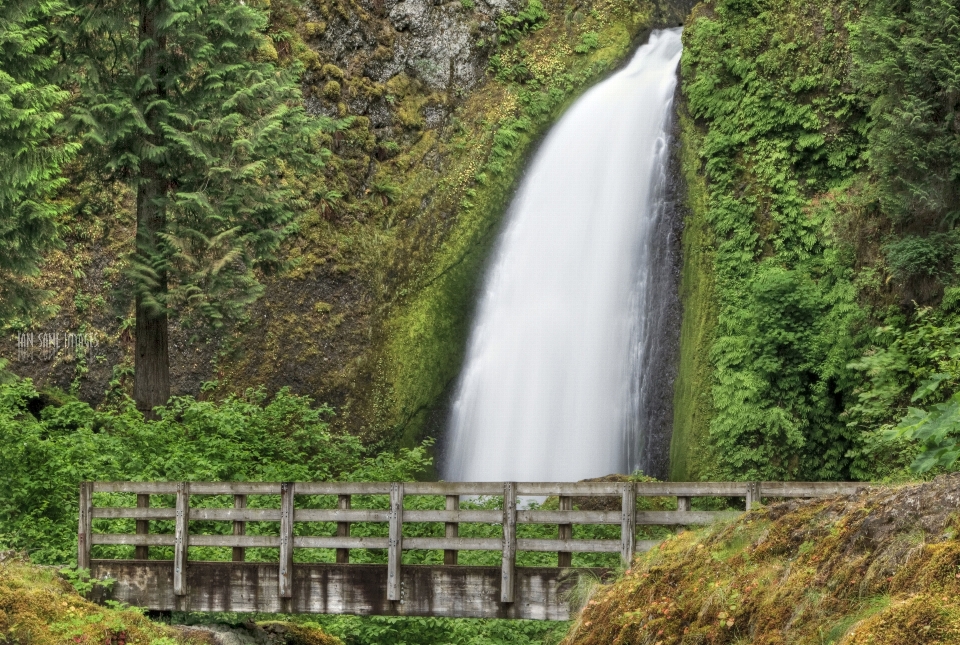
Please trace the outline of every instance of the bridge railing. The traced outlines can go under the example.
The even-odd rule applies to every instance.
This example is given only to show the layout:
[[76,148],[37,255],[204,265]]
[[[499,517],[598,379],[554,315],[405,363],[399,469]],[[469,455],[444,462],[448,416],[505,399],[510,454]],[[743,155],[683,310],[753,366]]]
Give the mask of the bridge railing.
[[[509,604],[515,600],[516,560],[517,552],[558,552],[558,567],[570,567],[572,552],[619,553],[623,563],[628,566],[636,552],[651,549],[658,541],[637,539],[637,526],[702,525],[737,515],[739,511],[691,511],[691,497],[743,497],[748,509],[763,497],[814,497],[854,493],[865,484],[822,482],[716,482],[694,483],[626,482],[511,482],[495,483],[397,482],[312,482],[262,483],[240,482],[85,482],[80,485],[78,567],[91,568],[91,545],[133,545],[136,559],[147,560],[149,546],[173,547],[173,595],[187,595],[188,546],[231,547],[234,561],[244,561],[246,547],[279,548],[278,597],[291,598],[293,587],[294,549],[335,548],[337,563],[349,563],[349,549],[387,549],[387,600],[401,600],[401,559],[403,550],[443,550],[445,565],[457,565],[459,550],[501,551],[500,602]],[[620,525],[620,539],[573,539],[572,525]],[[93,519],[136,519],[136,533],[93,533]],[[94,493],[136,493],[137,507],[95,507]],[[526,539],[517,537],[517,524],[557,524],[557,538]],[[503,537],[459,537],[460,523],[501,524]],[[619,510],[573,510],[574,498],[619,497]],[[190,534],[190,521],[231,521],[233,535]],[[444,523],[444,537],[404,537],[404,523]],[[306,522],[335,522],[338,528],[335,536],[295,535],[294,524]],[[444,496],[445,510],[404,509],[404,496]],[[676,497],[677,511],[637,510],[637,497]],[[233,495],[233,508],[191,508],[191,496]],[[502,496],[502,509],[460,509],[460,497]],[[526,496],[558,496],[559,510],[518,508],[517,499]],[[388,537],[351,536],[350,524],[361,522],[387,523]],[[350,508],[353,495],[389,495],[388,509]],[[336,496],[335,508],[295,508],[295,496]],[[246,535],[246,522],[279,522],[279,535]],[[247,508],[249,495],[279,496],[279,508]],[[150,520],[174,520],[173,534],[150,534]],[[174,507],[151,507],[151,495],[175,496]]]

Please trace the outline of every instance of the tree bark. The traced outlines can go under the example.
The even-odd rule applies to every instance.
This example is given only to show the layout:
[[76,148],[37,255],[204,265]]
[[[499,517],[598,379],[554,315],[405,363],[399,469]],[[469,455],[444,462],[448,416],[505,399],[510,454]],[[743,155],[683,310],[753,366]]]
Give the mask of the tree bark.
[[152,408],[166,403],[170,395],[169,359],[168,354],[168,320],[166,314],[152,314],[143,304],[138,295],[136,309],[136,346],[134,388],[134,398],[138,409],[148,418],[156,418]]
[[[167,288],[167,272],[161,268],[157,273],[157,284],[151,288],[154,301],[161,304],[161,311],[143,295],[144,285],[138,285],[135,309],[136,323],[134,397],[138,409],[148,418],[155,418],[153,407],[167,403],[170,393],[169,356],[168,351],[168,322],[164,298]],[[157,255],[159,236],[166,224],[165,210],[160,200],[163,191],[161,174],[155,160],[144,159],[141,152],[149,146],[143,145],[141,149],[140,174],[137,189],[137,230],[136,235],[137,255],[140,261],[147,261]],[[138,105],[143,111],[154,100],[163,98],[164,92],[160,55],[164,43],[157,26],[160,0],[140,0],[140,22],[139,37],[141,48],[141,57],[138,71],[141,78],[149,77],[151,82],[138,99]],[[144,113],[144,118],[151,132],[147,136],[148,142],[154,146],[162,145],[159,134],[159,115],[157,109]]]

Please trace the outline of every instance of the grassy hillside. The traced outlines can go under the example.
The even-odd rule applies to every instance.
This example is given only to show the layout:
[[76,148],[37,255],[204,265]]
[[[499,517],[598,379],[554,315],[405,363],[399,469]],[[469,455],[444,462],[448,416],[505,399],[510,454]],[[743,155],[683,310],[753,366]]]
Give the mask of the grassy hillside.
[[616,645],[628,643],[695,644],[911,645],[960,643],[960,527],[955,511],[943,501],[959,499],[960,475],[951,475],[923,485],[873,489],[866,495],[828,500],[786,502],[755,510],[737,521],[696,532],[688,531],[664,542],[660,548],[639,557],[618,582],[598,589],[563,642],[567,645]]

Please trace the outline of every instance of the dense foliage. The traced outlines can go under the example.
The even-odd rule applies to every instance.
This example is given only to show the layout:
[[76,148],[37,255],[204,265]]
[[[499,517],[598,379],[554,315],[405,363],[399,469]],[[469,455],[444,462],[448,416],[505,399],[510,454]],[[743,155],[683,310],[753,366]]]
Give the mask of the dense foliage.
[[[711,399],[708,436],[695,475],[727,478],[822,479],[898,477],[909,463],[933,465],[927,457],[915,462],[917,448],[905,440],[924,436],[915,411],[896,437],[888,431],[906,413],[910,395],[919,387],[917,402],[937,404],[952,393],[952,378],[942,377],[942,389],[920,387],[943,370],[930,369],[953,351],[952,292],[937,309],[945,289],[956,282],[958,183],[960,179],[960,136],[957,131],[960,17],[955,3],[927,0],[915,2],[840,2],[819,6],[785,0],[716,1],[700,7],[686,33],[682,74],[689,113],[687,142],[695,146],[706,182],[704,201],[693,214],[709,227],[713,289],[714,322],[709,347]],[[942,452],[951,443],[940,424],[934,435]],[[944,468],[947,451],[934,460]]]
[[[960,220],[960,132],[958,126],[960,101],[960,7],[949,0],[875,0],[870,3],[857,27],[856,50],[857,64],[855,76],[858,88],[870,102],[870,164],[878,183],[880,204],[884,212],[905,230],[920,236],[932,230],[951,228]],[[922,268],[933,269],[940,263],[933,262]]]
[[[343,615],[285,616],[299,625],[310,628],[320,628],[323,632],[340,638],[345,645],[552,645],[560,641],[567,629],[569,623],[563,622],[524,620],[495,620],[376,616],[365,617]],[[202,624],[216,619],[237,622],[249,616],[197,614],[175,614],[174,619],[185,624]],[[276,620],[276,616],[257,615],[258,619]]]
[[[135,291],[150,311],[169,311],[217,323],[232,316],[260,292],[253,269],[279,263],[278,247],[298,212],[306,208],[295,171],[321,165],[324,152],[312,141],[319,123],[305,114],[298,82],[300,67],[282,69],[259,52],[270,43],[265,33],[269,15],[261,3],[228,3],[120,0],[76,6],[76,28],[69,33],[69,65],[86,73],[76,74],[78,99],[73,106],[69,127],[82,138],[88,155],[111,177],[124,179],[137,191],[138,237],[129,278]],[[140,220],[147,215],[159,221],[151,224]]]
[[[246,481],[398,480],[414,479],[427,465],[423,448],[402,451],[397,455],[369,453],[354,436],[331,436],[327,427],[328,407],[312,408],[308,399],[281,392],[269,400],[257,390],[216,403],[186,397],[173,399],[155,421],[145,421],[129,400],[116,410],[98,411],[77,400],[42,407],[44,399],[28,380],[0,386],[0,461],[3,465],[0,483],[0,541],[6,547],[26,550],[36,562],[65,563],[75,560],[77,498],[78,482],[99,480]],[[117,504],[133,501],[118,497]]]
[[[132,309],[138,326],[134,396],[145,411],[166,401],[170,392],[167,335],[168,315],[188,325],[203,323],[219,326],[227,319],[236,319],[262,291],[257,272],[281,265],[280,245],[308,204],[303,179],[320,169],[326,152],[319,144],[320,131],[336,129],[336,121],[307,116],[299,86],[300,65],[279,66],[269,33],[269,4],[121,0],[93,3],[45,0],[16,0],[0,8],[0,160],[4,172],[0,185],[0,273],[0,323],[25,326],[38,289],[23,277],[38,273],[40,259],[60,241],[56,217],[72,207],[68,180],[86,176],[106,185],[121,183],[134,199],[124,206],[135,211],[135,231],[124,254],[124,280],[112,287],[122,297],[121,316]],[[78,151],[80,155],[75,167],[65,167]]]
[[306,115],[298,83],[298,70],[282,70],[257,55],[267,44],[268,11],[256,4],[153,0],[119,1],[76,6],[75,27],[66,31],[71,62],[84,71],[76,75],[78,98],[70,122],[93,156],[110,174],[127,182],[136,194],[136,234],[127,272],[136,320],[134,394],[138,407],[147,412],[169,399],[168,318],[171,314],[219,325],[225,317],[234,317],[262,291],[254,270],[277,265],[280,244],[304,205],[296,170],[321,165],[321,150],[315,144],[316,122]]
[[[716,240],[714,267],[719,313],[712,358],[716,380],[713,390],[715,413],[710,430],[717,461],[715,476],[723,478],[845,479],[846,428],[839,419],[846,362],[852,357],[850,338],[855,295],[849,269],[838,261],[824,236],[824,212],[809,208],[811,196],[843,186],[857,167],[863,140],[855,97],[843,91],[843,71],[848,55],[844,22],[852,17],[842,6],[798,6],[775,0],[719,2],[700,14],[686,33],[683,66],[684,88],[692,115],[707,124],[700,151],[710,188],[706,216]],[[820,36],[806,27],[812,22],[824,25]]]
[[41,295],[25,277],[38,273],[41,258],[57,241],[55,218],[64,208],[52,199],[65,180],[60,172],[77,151],[77,144],[63,141],[56,136],[56,128],[63,116],[62,111],[69,93],[50,80],[50,75],[57,63],[50,23],[67,12],[65,5],[57,0],[11,0],[0,4],[0,324],[6,324],[16,317],[27,314]]
[[[960,445],[960,430],[957,426],[957,410],[952,398],[960,385],[960,321],[956,309],[956,290],[950,289],[940,310],[921,308],[910,324],[895,320],[876,330],[872,345],[863,357],[849,366],[864,375],[865,383],[857,391],[857,403],[849,408],[845,415],[851,427],[860,430],[861,446],[853,452],[852,475],[862,478],[895,476],[897,470],[907,466],[920,471],[954,466]],[[910,442],[919,438],[922,450]],[[929,413],[914,406],[933,407]]]

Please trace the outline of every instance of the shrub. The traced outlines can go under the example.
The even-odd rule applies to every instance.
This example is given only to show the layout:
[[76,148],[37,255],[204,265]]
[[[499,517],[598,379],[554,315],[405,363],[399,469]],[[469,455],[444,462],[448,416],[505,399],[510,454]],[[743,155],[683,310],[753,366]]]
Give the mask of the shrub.
[[0,386],[0,546],[26,550],[37,563],[67,563],[75,559],[78,483],[99,480],[236,481],[413,480],[430,464],[423,447],[375,456],[352,435],[333,436],[326,421],[332,412],[327,406],[313,407],[309,398],[294,395],[284,388],[270,399],[262,389],[249,390],[242,396],[232,396],[219,403],[178,396],[158,411],[158,421],[146,421],[129,400],[114,410],[99,411],[78,400],[43,408],[37,418],[29,411],[41,397],[28,379]]

